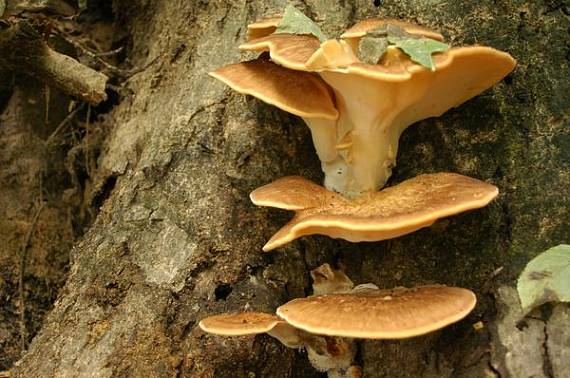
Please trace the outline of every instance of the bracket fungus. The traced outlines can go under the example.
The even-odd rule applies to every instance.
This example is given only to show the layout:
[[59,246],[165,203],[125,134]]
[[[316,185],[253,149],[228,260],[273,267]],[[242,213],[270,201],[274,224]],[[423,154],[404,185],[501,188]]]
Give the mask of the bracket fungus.
[[[378,190],[385,185],[395,165],[400,135],[411,124],[430,117],[439,116],[496,84],[514,68],[516,61],[508,54],[489,47],[473,46],[450,48],[440,42],[444,39],[440,34],[423,27],[400,21],[376,19],[361,21],[345,32],[340,38],[322,41],[313,30],[317,24],[310,25],[307,32],[287,33],[280,31],[286,19],[291,8],[287,8],[283,18],[275,17],[251,24],[248,29],[248,41],[240,46],[240,50],[268,53],[269,59],[234,64],[215,71],[211,74],[239,92],[249,94],[289,112],[301,116],[310,127],[317,152],[325,175],[324,186],[347,197],[357,197],[364,193]],[[372,64],[361,56],[360,47],[365,40],[387,44]],[[304,83],[309,78],[316,90],[301,90],[309,85]],[[423,60],[414,56],[415,49],[424,53]],[[304,109],[293,106],[304,102]],[[324,106],[329,110],[325,114],[321,112]]]
[[353,242],[385,240],[401,236],[431,225],[438,219],[485,206],[498,195],[498,190],[495,186],[472,178],[453,173],[422,174],[394,186],[353,199],[348,199],[299,176],[286,177],[254,190],[250,196],[253,203],[260,206],[266,206],[295,211],[293,219],[279,230],[263,247],[263,251],[270,251],[302,236],[314,234],[320,234]]
[[305,348],[310,361],[317,370],[328,372],[329,377],[360,377],[360,368],[353,364],[356,348],[355,338],[368,339],[401,339],[423,335],[440,329],[464,318],[476,305],[476,296],[468,289],[438,285],[417,287],[409,289],[402,287],[384,291],[371,284],[353,286],[351,281],[343,272],[333,269],[326,263],[312,271],[314,295],[304,298],[295,299],[277,308],[276,315],[252,312],[218,315],[202,319],[199,324],[200,328],[209,333],[226,336],[241,336],[266,333],[278,339],[286,346],[293,348]]

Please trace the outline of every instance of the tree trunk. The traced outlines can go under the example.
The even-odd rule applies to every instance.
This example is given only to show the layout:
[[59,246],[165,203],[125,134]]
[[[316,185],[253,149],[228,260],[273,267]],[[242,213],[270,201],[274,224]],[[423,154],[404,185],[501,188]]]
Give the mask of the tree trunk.
[[221,338],[202,333],[196,323],[209,314],[252,309],[270,312],[287,300],[310,293],[309,270],[325,262],[343,265],[355,283],[373,282],[382,288],[437,283],[467,287],[477,292],[479,304],[466,320],[434,334],[403,341],[360,341],[358,355],[365,377],[560,377],[569,376],[570,335],[567,326],[569,307],[561,304],[522,323],[514,281],[528,260],[547,248],[568,240],[568,149],[569,84],[568,5],[554,0],[415,1],[411,0],[357,1],[298,1],[294,3],[333,36],[360,19],[379,16],[408,20],[439,30],[453,45],[484,44],[511,53],[519,62],[514,72],[490,90],[439,118],[426,120],[409,128],[401,139],[398,160],[390,185],[427,172],[453,171],[498,185],[501,195],[487,208],[440,221],[431,227],[391,241],[353,244],[318,236],[308,236],[266,255],[260,247],[291,215],[278,210],[254,207],[248,199],[249,191],[283,176],[299,174],[317,181],[323,179],[307,128],[300,119],[252,98],[239,95],[207,75],[212,69],[244,59],[236,47],[244,40],[247,22],[282,11],[286,1],[115,1],[116,33],[127,34],[127,60],[143,69],[124,83],[124,98],[102,122],[109,129],[90,192],[107,196],[94,223],[72,251],[69,277],[51,313],[13,374],[22,377],[305,377],[320,376],[309,365],[303,353],[285,348],[270,337]]

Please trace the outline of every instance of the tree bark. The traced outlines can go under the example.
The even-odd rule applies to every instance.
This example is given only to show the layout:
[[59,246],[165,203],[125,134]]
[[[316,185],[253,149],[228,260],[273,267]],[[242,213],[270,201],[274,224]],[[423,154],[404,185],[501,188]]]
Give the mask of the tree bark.
[[37,338],[12,374],[24,377],[170,377],[318,377],[302,353],[287,349],[269,337],[224,338],[206,335],[197,328],[197,321],[210,314],[251,309],[270,312],[288,300],[309,293],[309,270],[325,262],[342,264],[356,283],[372,282],[383,288],[435,283],[469,287],[478,294],[479,305],[467,319],[438,333],[403,341],[360,341],[358,357],[366,377],[449,377],[524,376],[532,369],[536,376],[561,377],[570,374],[563,358],[568,352],[568,341],[554,342],[570,312],[567,304],[554,307],[552,322],[546,314],[534,325],[522,327],[516,314],[518,304],[512,286],[527,261],[546,248],[568,240],[568,174],[564,173],[570,147],[567,132],[570,91],[569,85],[568,8],[562,1],[484,0],[475,2],[392,0],[378,1],[299,1],[294,3],[333,36],[360,19],[379,16],[410,20],[440,31],[454,44],[485,44],[508,52],[518,60],[516,71],[492,89],[438,118],[423,121],[409,128],[401,139],[398,161],[391,185],[421,173],[451,171],[486,180],[500,187],[500,197],[486,208],[438,222],[434,226],[391,241],[353,244],[318,236],[307,237],[266,255],[260,251],[263,244],[291,215],[281,211],[254,207],[247,197],[251,190],[285,175],[299,174],[317,181],[323,179],[308,131],[301,120],[252,98],[239,95],[206,75],[210,70],[243,59],[236,46],[244,40],[247,22],[282,11],[286,1],[141,1],[115,2],[116,25],[129,35],[128,59],[140,67],[156,58],[156,62],[126,81],[130,92],[105,120],[110,129],[94,180],[95,193],[109,194],[91,228],[72,251],[72,264],[67,282]]

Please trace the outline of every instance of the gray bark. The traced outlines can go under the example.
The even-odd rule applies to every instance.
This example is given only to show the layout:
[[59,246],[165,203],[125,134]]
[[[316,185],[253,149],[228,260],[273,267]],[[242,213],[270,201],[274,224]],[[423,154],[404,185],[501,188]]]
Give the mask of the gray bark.
[[[564,172],[570,146],[567,133],[569,100],[568,9],[561,1],[485,0],[474,2],[393,0],[377,1],[300,1],[295,4],[314,19],[323,22],[328,35],[335,35],[351,24],[366,17],[383,16],[414,21],[441,31],[454,45],[482,43],[511,53],[520,62],[515,72],[492,89],[443,116],[413,125],[403,136],[392,184],[425,172],[452,171],[492,182],[500,188],[501,196],[487,208],[439,222],[432,227],[388,242],[354,244],[312,235],[269,254],[260,253],[262,244],[290,215],[280,211],[254,207],[247,198],[251,190],[285,175],[299,174],[315,180],[321,179],[318,161],[302,121],[257,100],[239,95],[207,76],[207,71],[243,59],[236,47],[244,39],[246,23],[281,11],[286,1],[142,1],[116,2],[117,25],[131,36],[128,58],[139,67],[157,58],[156,63],[130,78],[125,87],[134,94],[125,98],[104,121],[110,130],[99,160],[92,193],[110,192],[89,232],[73,249],[69,278],[42,329],[13,374],[24,377],[126,376],[243,377],[317,377],[301,353],[289,350],[268,337],[226,339],[203,334],[196,326],[198,320],[210,314],[248,309],[271,311],[289,299],[305,295],[310,285],[308,271],[325,262],[342,264],[356,283],[372,282],[381,287],[437,283],[467,287],[478,293],[479,305],[465,321],[434,334],[405,341],[363,341],[358,356],[366,377],[442,377],[527,376],[531,367],[546,376],[568,376],[568,366],[560,362],[568,352],[568,340],[556,339],[570,310],[564,304],[554,307],[553,319],[539,313],[543,333],[538,338],[535,325],[517,328],[512,287],[525,262],[544,249],[568,240],[568,174]],[[514,340],[525,340],[523,349]],[[482,330],[472,327],[482,321]]]

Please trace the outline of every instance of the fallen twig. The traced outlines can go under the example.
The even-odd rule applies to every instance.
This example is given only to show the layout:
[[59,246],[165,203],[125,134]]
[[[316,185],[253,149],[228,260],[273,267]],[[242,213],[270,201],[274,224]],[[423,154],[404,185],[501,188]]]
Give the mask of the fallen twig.
[[15,71],[33,76],[49,85],[57,88],[70,95],[95,105],[106,99],[105,86],[108,80],[107,76],[84,65],[72,58],[52,50],[35,30],[27,21],[21,20],[17,21],[7,21],[8,27],[0,31],[0,69]]

